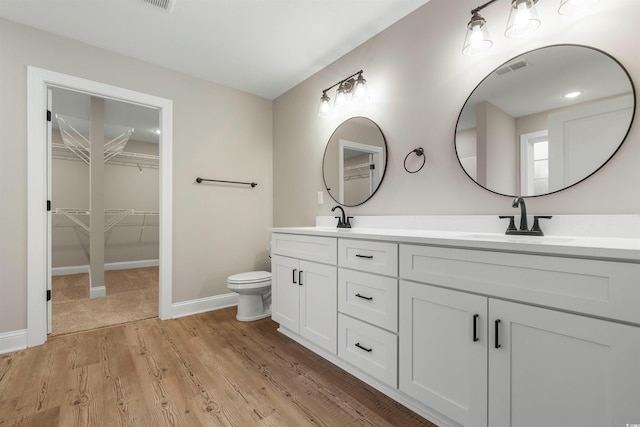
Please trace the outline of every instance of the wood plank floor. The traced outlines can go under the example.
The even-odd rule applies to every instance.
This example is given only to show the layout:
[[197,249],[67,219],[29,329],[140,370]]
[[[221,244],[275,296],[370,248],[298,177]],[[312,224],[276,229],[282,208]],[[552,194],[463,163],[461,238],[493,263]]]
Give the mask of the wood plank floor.
[[108,328],[51,338],[44,345],[0,356],[0,426],[285,426],[435,426],[424,419],[276,331],[277,324],[269,319],[246,323],[236,321],[233,307],[174,320],[148,319]]

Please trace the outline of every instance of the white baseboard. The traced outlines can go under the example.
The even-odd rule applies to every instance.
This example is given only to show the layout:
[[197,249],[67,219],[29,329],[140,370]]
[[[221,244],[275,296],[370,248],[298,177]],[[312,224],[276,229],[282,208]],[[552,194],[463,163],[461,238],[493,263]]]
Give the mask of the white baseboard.
[[172,318],[177,318],[200,313],[211,311],[237,305],[238,301],[238,294],[232,292],[230,293],[182,302],[172,304]]
[[[130,261],[109,263],[105,264],[105,271],[148,267],[159,266],[159,259],[148,260]],[[72,266],[52,268],[52,276],[55,276],[72,274],[89,273],[89,265],[80,265],[78,266]]]
[[153,259],[151,260],[145,260],[131,261],[108,263],[105,264],[105,271],[114,270],[118,270],[138,268],[151,267],[159,266],[159,259]]
[[27,348],[27,329],[13,331],[12,332],[0,333],[0,354],[2,354],[20,350]]
[[98,298],[105,297],[106,295],[106,288],[105,286],[101,286],[99,287],[90,287],[90,299],[94,298]]

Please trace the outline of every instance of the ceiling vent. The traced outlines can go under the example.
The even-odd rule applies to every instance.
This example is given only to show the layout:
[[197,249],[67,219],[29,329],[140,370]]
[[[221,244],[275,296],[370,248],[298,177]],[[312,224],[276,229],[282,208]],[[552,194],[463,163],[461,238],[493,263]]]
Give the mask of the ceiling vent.
[[495,71],[496,75],[501,75],[527,67],[529,65],[527,61],[526,60],[522,60],[505,66]]
[[155,7],[163,10],[167,12],[172,12],[173,8],[175,5],[176,0],[141,0],[144,2]]

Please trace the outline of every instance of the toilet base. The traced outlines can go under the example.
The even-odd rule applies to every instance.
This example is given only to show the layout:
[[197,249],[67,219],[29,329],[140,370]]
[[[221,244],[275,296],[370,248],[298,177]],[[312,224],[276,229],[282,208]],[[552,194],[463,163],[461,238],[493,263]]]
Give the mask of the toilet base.
[[271,311],[270,309],[265,312],[261,314],[256,316],[246,317],[241,317],[238,313],[235,318],[239,321],[247,322],[254,321],[269,317],[271,316]]
[[271,311],[270,306],[265,307],[265,303],[262,294],[240,294],[239,297],[238,302],[236,319],[240,321],[253,321],[265,318],[271,316]]

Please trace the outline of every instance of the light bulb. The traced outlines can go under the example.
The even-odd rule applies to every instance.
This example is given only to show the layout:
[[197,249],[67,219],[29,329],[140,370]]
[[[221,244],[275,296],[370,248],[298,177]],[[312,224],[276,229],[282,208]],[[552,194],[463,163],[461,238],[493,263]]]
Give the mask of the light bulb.
[[486,22],[476,11],[473,15],[470,21],[467,25],[467,32],[463,46],[462,54],[470,56],[485,51],[491,47],[493,43],[492,43],[486,24]]
[[515,25],[517,29],[521,29],[525,28],[529,21],[530,17],[530,13],[525,1],[517,5],[517,12],[515,18]]
[[481,25],[477,25],[473,27],[472,32],[470,38],[470,43],[472,48],[476,48],[480,46],[482,44],[483,40],[483,35],[481,31]]
[[322,96],[319,109],[318,114],[321,117],[328,117],[332,115],[332,113],[330,105],[330,99],[327,95],[324,91]]
[[366,82],[361,73],[360,73],[355,81],[354,86],[352,93],[352,101],[357,103],[358,102],[369,102],[370,98]]
[[524,35],[532,32],[539,28],[541,22],[536,10],[535,5],[536,0],[513,0],[505,33],[505,37],[515,37]]
[[344,91],[345,90],[339,90],[336,95],[335,105],[338,106],[343,106],[345,105],[347,101],[346,94]]

